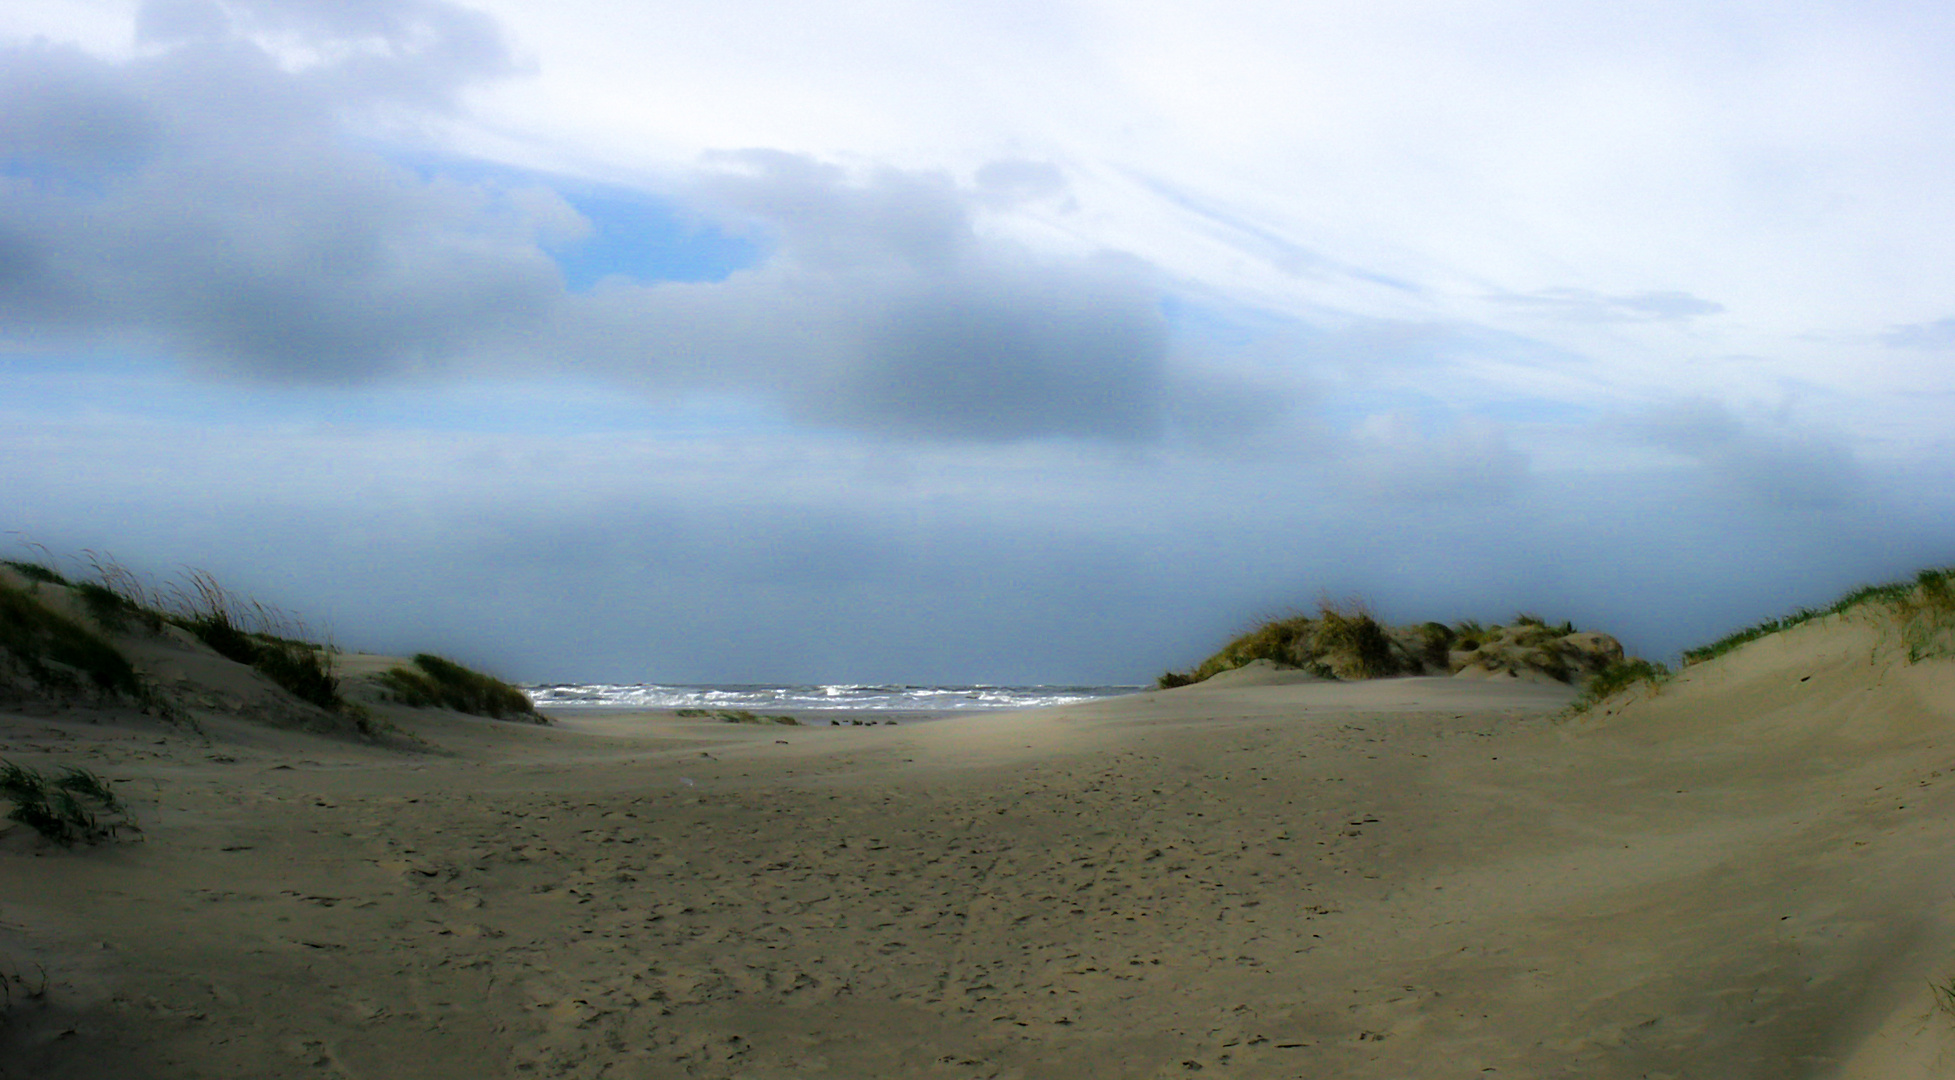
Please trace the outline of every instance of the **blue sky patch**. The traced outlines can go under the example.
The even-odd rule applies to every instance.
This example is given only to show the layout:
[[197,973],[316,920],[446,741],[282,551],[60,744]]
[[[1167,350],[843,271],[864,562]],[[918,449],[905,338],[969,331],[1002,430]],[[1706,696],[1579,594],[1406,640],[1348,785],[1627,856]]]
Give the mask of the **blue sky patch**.
[[702,220],[647,197],[625,193],[562,193],[567,201],[592,222],[592,234],[555,252],[571,290],[586,293],[602,278],[618,274],[645,283],[661,281],[710,282],[723,280],[738,270],[757,264],[765,255],[762,245],[751,239],[721,232]]

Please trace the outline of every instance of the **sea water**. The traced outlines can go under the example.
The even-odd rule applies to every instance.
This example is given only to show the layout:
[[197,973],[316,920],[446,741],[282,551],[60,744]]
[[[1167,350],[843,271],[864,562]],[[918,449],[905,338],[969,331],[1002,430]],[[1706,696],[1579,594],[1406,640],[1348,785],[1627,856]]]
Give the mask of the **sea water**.
[[758,685],[687,685],[639,683],[635,684],[542,684],[522,687],[539,708],[674,709],[743,709],[756,712],[786,713],[831,711],[842,712],[944,713],[1048,707],[1094,701],[1139,692],[1140,686],[1008,686],[990,685],[926,686],[874,684]]

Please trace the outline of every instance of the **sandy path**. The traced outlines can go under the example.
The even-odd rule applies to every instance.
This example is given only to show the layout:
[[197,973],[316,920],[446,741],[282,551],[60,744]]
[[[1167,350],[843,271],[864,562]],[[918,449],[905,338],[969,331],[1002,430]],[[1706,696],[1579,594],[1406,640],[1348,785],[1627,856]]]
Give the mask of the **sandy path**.
[[[1668,692],[1629,718],[1550,724],[1564,692],[1450,680],[1199,688],[1065,709],[890,728],[780,729],[605,717],[542,731],[452,719],[421,724],[449,756],[412,756],[262,734],[248,747],[16,718],[5,729],[9,757],[96,762],[144,803],[148,843],[48,854],[20,834],[0,839],[0,955],[51,971],[47,1001],[15,1006],[0,1076],[660,1077],[1763,1077],[1835,1075],[1870,1031],[1892,1029],[1886,1062],[1937,1054],[1925,982],[1951,954],[1941,932],[1955,888],[1955,795],[1941,733],[1955,728],[1955,683],[1928,667],[1902,669],[1869,691],[1852,644],[1828,639],[1754,677]],[[1773,706],[1732,712],[1803,664],[1821,677]]]

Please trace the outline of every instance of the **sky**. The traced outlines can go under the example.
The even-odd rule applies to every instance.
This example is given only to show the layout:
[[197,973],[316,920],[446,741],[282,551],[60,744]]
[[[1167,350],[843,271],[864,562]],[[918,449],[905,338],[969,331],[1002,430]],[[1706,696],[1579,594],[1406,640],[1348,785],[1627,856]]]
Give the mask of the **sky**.
[[0,8],[0,530],[13,558],[104,553],[161,583],[196,567],[357,650],[443,652],[521,681],[1138,683],[1191,664],[1255,621],[1357,596],[1387,621],[1503,620],[1522,609],[1607,632],[1658,660],[1746,624],[1955,557],[1955,9],[1928,3],[1457,0],[849,2],[557,0],[42,0]]

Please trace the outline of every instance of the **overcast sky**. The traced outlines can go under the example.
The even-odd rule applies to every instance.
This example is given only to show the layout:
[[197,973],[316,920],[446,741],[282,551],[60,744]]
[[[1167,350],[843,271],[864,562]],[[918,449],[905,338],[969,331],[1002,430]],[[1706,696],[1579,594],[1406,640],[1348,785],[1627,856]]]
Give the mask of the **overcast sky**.
[[1196,661],[1252,619],[1357,594],[1392,621],[1540,614],[1611,632],[1655,658],[1761,618],[1955,557],[1955,9],[1936,3],[1688,3],[1005,0],[987,5],[577,0],[40,0],[0,7],[0,526],[64,554],[99,549],[162,579],[195,565],[360,649],[444,651],[524,681],[1138,682]]

